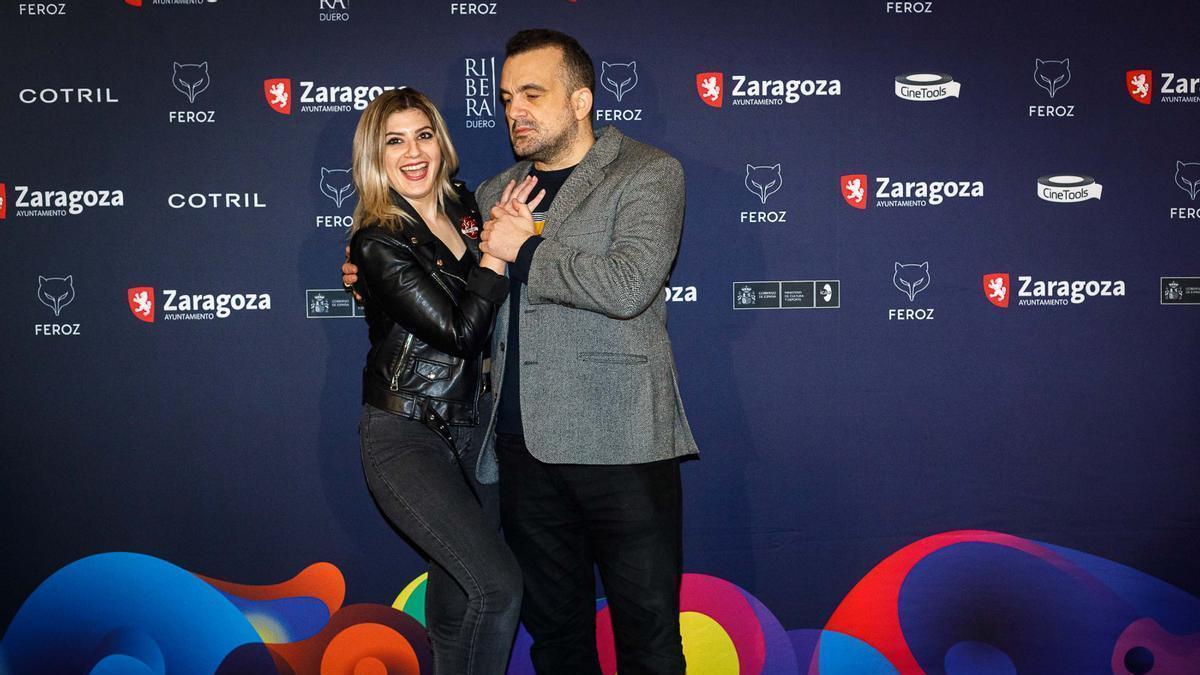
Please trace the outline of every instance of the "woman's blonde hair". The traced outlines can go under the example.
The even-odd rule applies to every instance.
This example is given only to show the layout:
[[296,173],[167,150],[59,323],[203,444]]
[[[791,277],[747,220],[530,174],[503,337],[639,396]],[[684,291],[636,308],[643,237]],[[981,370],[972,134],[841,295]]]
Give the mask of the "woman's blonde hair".
[[450,179],[458,171],[459,161],[443,118],[431,100],[420,92],[410,88],[385,91],[374,99],[363,112],[355,130],[352,154],[352,176],[359,198],[353,214],[353,224],[350,235],[369,224],[378,224],[393,231],[401,229],[405,223],[413,222],[411,216],[390,201],[390,186],[384,160],[387,119],[393,113],[413,109],[423,112],[428,118],[441,151],[442,161],[436,180],[436,188],[439,210],[443,210],[447,199],[457,199]]

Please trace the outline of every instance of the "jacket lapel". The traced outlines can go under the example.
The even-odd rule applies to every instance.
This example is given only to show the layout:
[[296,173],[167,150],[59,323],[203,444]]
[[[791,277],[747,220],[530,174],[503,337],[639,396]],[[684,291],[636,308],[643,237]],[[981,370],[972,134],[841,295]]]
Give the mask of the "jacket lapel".
[[548,238],[554,238],[565,221],[600,182],[605,175],[605,169],[617,156],[623,136],[615,127],[607,126],[600,132],[595,143],[565,182],[554,199],[547,216],[542,236]]

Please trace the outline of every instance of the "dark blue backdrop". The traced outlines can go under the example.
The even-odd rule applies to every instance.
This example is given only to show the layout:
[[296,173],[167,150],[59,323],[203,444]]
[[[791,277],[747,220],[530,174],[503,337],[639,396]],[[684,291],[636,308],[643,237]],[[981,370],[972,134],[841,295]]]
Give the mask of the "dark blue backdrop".
[[[356,112],[304,112],[302,86],[410,85],[441,104],[464,163],[460,176],[474,186],[513,160],[494,102],[467,71],[492,58],[498,75],[505,38],[518,28],[545,25],[577,35],[597,64],[636,62],[637,84],[621,96],[600,87],[596,108],[624,110],[621,131],[674,153],[687,170],[687,223],[671,286],[694,289],[694,300],[669,304],[670,327],[687,411],[703,455],[685,466],[685,571],[720,577],[753,594],[788,629],[821,628],[855,584],[888,555],[928,535],[959,529],[991,530],[1094,554],[1196,594],[1199,590],[1200,306],[1165,305],[1159,277],[1200,276],[1200,220],[1171,217],[1173,208],[1200,207],[1175,181],[1177,162],[1200,162],[1195,130],[1200,103],[1159,101],[1162,72],[1200,78],[1197,4],[932,2],[932,13],[895,13],[886,2],[495,2],[493,15],[462,15],[448,2],[349,1],[345,21],[323,21],[320,1],[171,5],[67,0],[65,16],[32,16],[9,3],[0,22],[0,174],[7,210],[0,231],[7,316],[0,331],[3,415],[0,529],[8,539],[0,621],[5,626],[39,583],[67,563],[101,551],[140,551],[208,576],[247,583],[278,582],[314,561],[333,561],[345,575],[349,601],[389,604],[423,564],[375,512],[356,455],[359,370],[368,342],[361,319],[311,318],[315,295],[341,300],[337,270],[347,228],[322,225],[321,216],[350,216],[354,198],[339,207],[320,189],[321,169],[347,169]],[[849,173],[902,181],[983,181],[983,195],[914,207],[849,206],[838,187]],[[735,310],[739,281],[838,280],[840,308]],[[206,320],[171,320],[164,305],[168,288],[184,294],[269,293],[271,308]],[[1019,275],[1039,280],[1121,280],[1126,293],[1062,306],[1018,306]],[[839,80],[841,92],[777,105],[735,105],[734,75],[755,80]],[[121,190],[124,204],[53,216],[29,215],[17,202],[21,185],[31,190]],[[911,72],[949,73],[963,87],[958,98],[912,103],[893,94],[894,77]],[[1087,174],[1103,185],[1103,198],[1065,205],[1038,199],[1036,179],[1054,173]],[[169,196],[247,192],[262,208],[171,207]],[[192,102],[172,85],[173,63],[206,63],[211,83]],[[1071,80],[1052,97],[1034,79],[1035,59],[1069,59]],[[764,201],[745,186],[747,165],[777,165],[783,183]],[[928,263],[929,284],[911,300],[892,283],[896,265]],[[74,293],[57,315],[39,296],[39,278],[70,278]],[[266,105],[263,80],[291,78],[293,111],[283,116]],[[984,297],[983,274],[1011,273],[1012,306],[997,308]],[[706,106],[697,93],[697,73],[723,72],[724,106]],[[1152,104],[1133,101],[1122,80],[1133,69],[1154,71]],[[157,321],[135,319],[126,290],[155,288]],[[64,103],[64,88],[100,89],[116,103]],[[212,123],[172,123],[171,111],[212,111]],[[889,309],[932,309],[932,320],[892,320]],[[1034,117],[1029,107],[1070,106],[1071,117]],[[742,222],[747,211],[772,211],[786,222]],[[78,335],[43,335],[45,324],[65,325]]]

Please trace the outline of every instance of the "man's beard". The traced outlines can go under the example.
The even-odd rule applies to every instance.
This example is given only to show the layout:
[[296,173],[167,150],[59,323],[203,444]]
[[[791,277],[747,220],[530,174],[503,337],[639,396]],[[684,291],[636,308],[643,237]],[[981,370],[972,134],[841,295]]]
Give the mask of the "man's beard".
[[[551,162],[569,150],[575,139],[577,132],[576,125],[568,122],[560,134],[551,138],[530,139],[529,143],[519,150],[515,139],[513,143],[513,150],[520,159],[539,162]],[[516,122],[510,126],[510,133],[515,130]],[[540,130],[535,125],[534,130]]]

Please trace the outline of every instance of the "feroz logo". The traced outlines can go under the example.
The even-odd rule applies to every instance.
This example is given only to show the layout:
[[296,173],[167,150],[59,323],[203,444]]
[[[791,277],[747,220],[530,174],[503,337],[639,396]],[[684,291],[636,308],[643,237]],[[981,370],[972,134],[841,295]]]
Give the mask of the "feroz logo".
[[768,166],[755,166],[746,164],[745,186],[751,193],[760,198],[762,204],[765,204],[770,196],[779,190],[782,184],[781,165],[777,164]]
[[929,263],[927,261],[920,264],[903,264],[898,262],[894,263],[893,285],[908,297],[909,301],[913,302],[916,295],[928,288],[930,282]]
[[60,316],[61,311],[75,299],[75,291],[73,287],[73,274],[66,277],[58,278],[38,276],[38,298],[40,302],[50,308],[56,317]]
[[896,96],[905,100],[914,101],[931,101],[940,100],[951,97],[959,97],[961,84],[954,81],[952,76],[942,73],[926,73],[918,72],[903,74],[895,77],[894,91]]
[[1069,59],[1049,60],[1035,59],[1035,70],[1034,75],[1035,83],[1049,94],[1052,99],[1058,91],[1070,82],[1071,76]]
[[1056,203],[1077,203],[1091,199],[1101,199],[1102,185],[1096,182],[1094,178],[1084,175],[1064,175],[1044,175],[1037,179],[1037,192],[1040,199]]
[[155,323],[155,302],[154,289],[151,287],[136,287],[127,289],[127,299],[131,313],[138,319],[144,322],[151,323]]
[[1178,187],[1188,194],[1191,200],[1195,201],[1200,190],[1200,162],[1188,162],[1176,161],[1176,167],[1175,182]]
[[186,96],[190,103],[194,104],[196,96],[206,90],[210,83],[207,61],[197,64],[181,64],[173,61],[172,85],[175,89]]
[[291,115],[292,103],[291,97],[292,91],[292,86],[290,78],[273,78],[264,81],[264,94],[266,101],[271,109],[281,114]]
[[998,307],[1005,308],[1009,307],[1009,292],[1011,287],[1009,274],[1005,273],[993,273],[984,275],[982,280],[985,297],[994,305]]
[[322,166],[319,187],[321,193],[333,200],[337,208],[341,208],[344,201],[355,193],[355,186],[349,169],[328,169]]
[[723,73],[719,72],[705,72],[696,75],[696,87],[698,95],[703,102],[712,107],[721,108],[723,104],[724,94],[723,77]]
[[601,81],[603,88],[612,93],[619,103],[626,93],[636,87],[638,80],[636,60],[628,63],[616,63],[602,62]]
[[865,210],[867,203],[865,198],[868,181],[867,175],[863,174],[841,175],[840,182],[841,191],[843,197],[848,204],[856,209]]
[[1150,105],[1153,94],[1153,72],[1149,70],[1131,70],[1126,72],[1126,84],[1128,93],[1135,101],[1144,105]]

